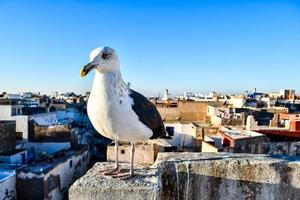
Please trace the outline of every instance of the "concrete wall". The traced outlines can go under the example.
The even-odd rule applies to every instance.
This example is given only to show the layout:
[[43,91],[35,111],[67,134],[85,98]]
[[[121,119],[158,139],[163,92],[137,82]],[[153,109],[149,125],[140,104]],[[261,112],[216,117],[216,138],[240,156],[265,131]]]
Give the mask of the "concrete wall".
[[168,108],[160,107],[157,108],[161,115],[164,120],[169,121],[179,121],[177,120],[184,121],[206,121],[208,108],[208,102],[204,102],[186,101],[179,101],[177,107],[172,107]]
[[[163,147],[159,147],[158,145],[148,144],[137,144],[135,147],[134,162],[140,164],[153,164],[155,161],[159,152],[163,152]],[[130,145],[120,145],[119,148],[119,161],[121,162],[125,162],[129,163],[131,158],[130,151],[131,148]],[[109,145],[107,149],[107,160],[113,162],[115,161],[115,146],[113,145]]]
[[210,122],[215,126],[221,126],[222,125],[222,121],[223,121],[221,117],[215,116],[211,116],[210,118]]
[[180,111],[181,120],[184,121],[206,121],[207,114],[208,108],[208,103],[206,102],[188,102],[179,101],[178,103],[178,107]]
[[283,155],[296,156],[300,156],[300,142],[271,142],[263,144],[263,149],[262,153],[264,153],[276,155]]
[[238,97],[234,97],[230,99],[230,105],[231,103],[233,107],[236,108],[241,108],[245,106],[246,100],[245,98]]
[[224,152],[239,153],[247,153],[260,154],[277,155],[298,156],[300,156],[300,142],[269,142],[269,139],[265,137],[253,137],[249,138],[241,139],[236,140],[234,146],[224,148],[220,151]]
[[16,123],[13,121],[0,121],[0,154],[5,154],[14,151],[16,144]]
[[170,121],[176,121],[180,120],[180,113],[178,107],[173,107],[169,108],[163,107],[157,107],[157,109],[159,112],[163,120]]
[[256,137],[252,137],[239,139],[235,140],[234,149],[233,153],[251,153],[256,154],[263,153],[263,144],[268,142],[269,141],[267,137],[263,136],[260,136]]
[[[194,162],[191,155],[186,154],[186,158],[180,158],[180,161],[174,162],[164,162],[159,165],[163,168],[162,173],[162,199],[166,200],[173,199],[224,199],[264,199],[268,200],[279,199],[299,199],[300,191],[300,164],[287,159],[276,159],[264,156],[239,154],[222,154],[211,156],[205,156],[198,157]],[[179,158],[175,154],[173,159]]]
[[[16,173],[14,172],[0,172],[0,199],[5,200],[13,199],[17,199],[16,192]],[[5,177],[6,178],[1,178],[1,177]]]
[[32,177],[34,178],[22,179],[18,178],[17,181],[17,193],[18,199],[30,200],[31,199],[37,199],[42,200],[44,196],[44,185],[43,178],[41,177]]
[[49,142],[45,143],[32,142],[28,142],[23,146],[27,149],[32,149],[34,152],[35,159],[39,159],[41,154],[45,153],[44,152],[48,155],[51,155],[57,152],[62,150],[66,150],[70,148],[71,148],[71,146],[70,142],[62,143]]
[[27,154],[28,156],[27,150],[19,150],[21,151],[16,151],[16,153],[9,155],[0,155],[0,162],[2,162],[8,164],[26,164],[27,162]]
[[16,132],[22,132],[23,141],[24,140],[28,140],[28,116],[22,115],[20,116],[13,116],[12,119],[16,121]]
[[228,119],[222,119],[222,120],[221,124],[223,125],[236,126],[240,126],[245,125],[245,120],[243,118],[237,119],[236,118],[230,119],[226,118]]
[[[274,158],[265,155],[261,155],[218,153],[163,153],[159,155],[155,166],[141,168],[140,166],[136,169],[137,175],[133,178],[125,181],[113,179],[104,176],[98,173],[110,164],[106,163],[98,163],[83,177],[77,181],[71,188],[69,194],[70,200],[84,199],[89,200],[99,199],[104,200],[120,200],[129,199],[142,200],[146,199],[167,200],[181,199],[194,200],[203,200],[260,199],[270,200],[285,199],[300,199],[300,162],[288,157],[278,158]],[[156,167],[156,172],[152,172],[154,167]]]
[[68,110],[52,112],[50,113],[45,113],[33,115],[28,117],[26,124],[24,121],[24,126],[20,127],[21,130],[27,129],[27,133],[23,133],[30,142],[66,142],[70,141],[70,135],[71,127],[69,126],[72,122],[76,122],[81,120],[81,116],[77,109],[68,109]]
[[275,113],[273,118],[270,122],[270,125],[268,126],[273,127],[278,127],[279,123],[279,114],[277,113]]
[[[44,178],[44,182],[47,182],[50,177],[53,176],[58,176],[60,181],[59,185],[60,186],[55,189],[49,192],[47,196],[51,196],[53,200],[59,200],[64,199],[64,197],[68,191],[69,188],[72,184],[75,181],[79,178],[86,173],[89,161],[89,158],[87,150],[85,153],[78,155],[74,156],[58,166],[48,173]],[[83,157],[87,158],[83,162]],[[70,162],[72,162],[72,168],[70,163]]]
[[217,116],[228,117],[229,113],[230,115],[230,110],[232,110],[228,107],[220,107],[208,106],[208,113],[207,111],[208,116]]
[[0,105],[0,120],[11,120],[11,117],[17,115],[21,115],[22,113],[22,108],[25,106],[21,105]]
[[211,116],[210,118],[210,122],[215,126],[227,125],[232,126],[241,126],[245,124],[244,121],[246,121],[242,118],[238,119],[234,118],[222,118],[218,116]]
[[218,148],[204,141],[202,141],[201,150],[201,152],[205,153],[206,152],[219,152]]
[[70,142],[71,138],[70,133],[72,128],[68,125],[70,124],[56,125],[39,125],[35,123],[37,122],[30,120],[28,126],[29,126],[28,133],[29,139],[28,137],[29,142],[55,142],[59,143],[64,142]]
[[12,105],[0,105],[0,120],[11,120],[12,112]]

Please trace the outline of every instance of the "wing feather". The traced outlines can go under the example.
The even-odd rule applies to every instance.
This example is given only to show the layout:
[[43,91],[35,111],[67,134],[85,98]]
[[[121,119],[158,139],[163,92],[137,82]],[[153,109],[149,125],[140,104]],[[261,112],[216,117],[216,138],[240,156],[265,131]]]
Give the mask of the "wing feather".
[[153,134],[151,138],[149,139],[165,138],[169,139],[168,138],[166,130],[161,117],[154,104],[141,94],[133,90],[130,90],[130,94],[128,95],[133,99],[134,105],[133,103],[132,108],[139,118],[139,120],[149,128],[152,130]]

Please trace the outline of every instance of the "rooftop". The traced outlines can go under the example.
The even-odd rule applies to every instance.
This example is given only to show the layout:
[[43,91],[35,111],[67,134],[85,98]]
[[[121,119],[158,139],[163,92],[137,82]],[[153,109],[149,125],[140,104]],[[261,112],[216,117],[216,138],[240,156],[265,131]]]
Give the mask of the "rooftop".
[[260,128],[257,132],[270,136],[276,136],[281,137],[288,138],[292,140],[299,140],[300,138],[300,131],[290,131],[289,129],[283,128],[272,127],[268,128]]
[[241,139],[245,138],[254,137],[264,136],[263,134],[253,131],[237,129],[230,129],[223,127],[221,127],[220,131],[224,134],[229,136],[230,137],[234,139]]
[[14,99],[6,99],[0,98],[0,105],[19,105],[20,104],[20,100]]
[[83,148],[79,150],[73,149],[72,148],[70,149],[61,151],[54,154],[53,155],[53,159],[47,159],[36,162],[25,167],[19,170],[19,171],[27,173],[29,172],[37,174],[46,173],[53,169],[54,168],[61,163],[65,162],[68,159],[72,156],[77,154],[86,149],[84,148]]
[[0,182],[6,179],[11,176],[15,175],[15,172],[0,172]]
[[19,169],[23,167],[25,165],[10,164],[0,163],[0,173],[3,172],[13,171]]
[[24,151],[28,151],[25,149],[14,149],[14,150],[9,152],[3,153],[0,154],[0,158],[2,156],[11,156],[19,153]]

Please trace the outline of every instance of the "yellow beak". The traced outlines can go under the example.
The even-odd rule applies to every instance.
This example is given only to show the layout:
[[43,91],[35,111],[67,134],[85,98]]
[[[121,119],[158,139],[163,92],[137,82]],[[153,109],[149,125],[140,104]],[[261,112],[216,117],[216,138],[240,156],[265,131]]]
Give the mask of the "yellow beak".
[[80,76],[81,78],[85,76],[92,70],[95,68],[95,65],[91,64],[93,63],[89,63],[83,67],[80,71]]
[[86,76],[87,74],[87,73],[84,68],[81,68],[80,73],[80,77],[82,78]]

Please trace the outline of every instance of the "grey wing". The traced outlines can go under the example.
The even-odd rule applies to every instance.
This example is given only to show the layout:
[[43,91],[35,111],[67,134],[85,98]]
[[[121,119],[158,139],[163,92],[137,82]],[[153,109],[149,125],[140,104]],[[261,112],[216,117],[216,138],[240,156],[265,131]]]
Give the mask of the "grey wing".
[[156,108],[154,104],[151,102],[145,97],[139,93],[133,90],[130,90],[130,94],[128,95],[133,99],[134,105],[133,103],[132,108],[139,118],[139,120],[149,128],[152,130],[153,134],[151,138],[150,139],[164,138],[168,138],[166,130],[164,126],[163,121],[160,114],[159,113]]

